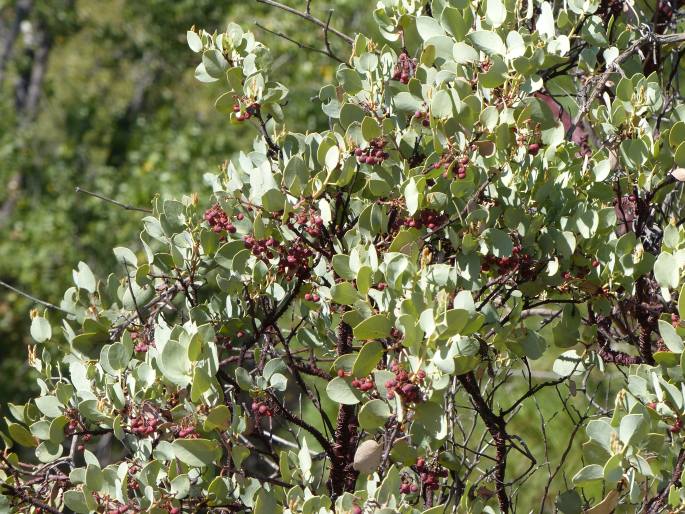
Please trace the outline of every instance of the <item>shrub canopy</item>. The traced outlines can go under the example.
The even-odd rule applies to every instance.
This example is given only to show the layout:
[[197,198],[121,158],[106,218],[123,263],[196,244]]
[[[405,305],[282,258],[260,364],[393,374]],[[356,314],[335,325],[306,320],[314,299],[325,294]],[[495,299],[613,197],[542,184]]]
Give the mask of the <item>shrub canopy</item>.
[[[323,30],[321,52],[340,62],[334,83],[323,85],[316,98],[330,122],[326,130],[303,134],[288,123],[288,89],[271,70],[270,50],[233,22],[224,33],[189,30],[188,45],[198,55],[197,80],[226,84],[215,106],[237,130],[257,129],[255,143],[212,175],[213,195],[154,202],[152,215],[143,218],[140,253],[121,246],[113,250],[124,271],[99,279],[81,262],[56,313],[33,313],[30,364],[40,372],[41,395],[25,405],[13,405],[3,433],[2,502],[15,512],[91,512],[414,513],[552,511],[554,504],[562,513],[657,512],[682,503],[684,385],[681,274],[685,261],[681,180],[685,180],[685,110],[681,80],[682,19],[671,4],[571,1],[562,8],[546,2],[384,1],[373,11],[374,31],[352,38],[332,28],[331,21],[262,0]],[[337,54],[330,40],[349,44],[348,55]]]

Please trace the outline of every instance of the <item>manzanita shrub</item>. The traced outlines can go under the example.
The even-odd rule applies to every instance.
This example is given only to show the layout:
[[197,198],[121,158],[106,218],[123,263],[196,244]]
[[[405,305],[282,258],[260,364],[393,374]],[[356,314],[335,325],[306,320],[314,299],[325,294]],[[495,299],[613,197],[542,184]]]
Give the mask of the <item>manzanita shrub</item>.
[[232,512],[264,514],[503,512],[661,512],[683,504],[685,387],[683,341],[685,239],[681,181],[685,180],[685,107],[682,102],[683,11],[681,2],[454,0],[382,0],[372,12],[372,34],[350,38],[310,13],[264,1],[323,29],[323,52],[342,63],[317,96],[330,123],[318,133],[299,133],[288,110],[288,90],[271,70],[269,50],[235,23],[224,33],[189,30],[187,43],[202,58],[195,75],[202,82],[222,81],[226,90],[215,103],[235,130],[258,130],[254,144],[210,176],[213,195],[154,202],[153,214],[144,218],[139,253],[124,247],[114,249],[120,268],[100,280],[81,262],[56,313],[34,312],[29,362],[40,374],[40,395],[24,405],[9,405],[0,470],[3,508],[13,512]]

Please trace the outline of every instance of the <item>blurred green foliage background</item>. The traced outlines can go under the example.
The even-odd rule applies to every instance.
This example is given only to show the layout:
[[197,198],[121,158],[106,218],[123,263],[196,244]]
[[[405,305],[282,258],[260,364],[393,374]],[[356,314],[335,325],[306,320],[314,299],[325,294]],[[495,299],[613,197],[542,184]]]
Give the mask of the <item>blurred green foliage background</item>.
[[[249,149],[256,130],[232,127],[212,106],[220,89],[200,85],[194,78],[195,55],[186,46],[186,31],[192,26],[221,30],[232,20],[251,30],[272,49],[278,79],[292,90],[288,112],[290,125],[304,132],[327,123],[318,103],[311,100],[323,83],[331,82],[337,63],[317,53],[301,51],[296,45],[254,26],[254,21],[312,47],[323,47],[322,33],[298,19],[250,0],[0,0],[0,280],[46,301],[59,304],[64,290],[72,283],[71,271],[81,259],[102,277],[115,270],[112,247],[136,242],[143,213],[123,209],[75,191],[76,186],[134,206],[148,207],[156,194],[164,198],[209,190],[202,177],[241,149]],[[35,385],[25,364],[30,309],[40,306],[5,288],[0,288],[0,405],[24,400]],[[329,7],[336,7],[332,24],[351,33],[365,28],[361,0],[313,1],[312,14],[326,18]],[[304,0],[284,2],[303,9]]]

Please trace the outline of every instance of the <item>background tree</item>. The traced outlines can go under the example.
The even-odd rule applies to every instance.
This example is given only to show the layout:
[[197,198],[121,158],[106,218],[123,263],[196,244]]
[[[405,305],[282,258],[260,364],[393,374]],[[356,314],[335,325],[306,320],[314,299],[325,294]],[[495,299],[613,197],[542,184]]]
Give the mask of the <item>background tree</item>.
[[[29,362],[39,373],[40,395],[22,405],[10,404],[2,456],[3,500],[9,510],[137,512],[360,512],[398,513],[560,511],[564,513],[661,512],[683,504],[683,315],[681,182],[685,179],[685,117],[680,80],[683,30],[680,4],[571,3],[565,6],[463,1],[383,2],[373,12],[374,27],[353,37],[336,29],[329,15],[318,17],[309,1],[295,8],[270,0],[260,0],[283,15],[307,24],[322,40],[297,46],[337,63],[334,83],[322,85],[317,98],[327,122],[312,132],[290,116],[289,90],[273,66],[279,60],[250,32],[231,22],[224,33],[188,30],[187,43],[198,56],[195,78],[223,86],[215,107],[235,126],[258,137],[208,179],[213,195],[154,200],[151,214],[142,218],[141,251],[116,247],[114,273],[100,279],[81,261],[60,304],[32,314]],[[32,461],[14,451],[17,445],[35,449]],[[276,37],[291,45],[293,37],[285,31]]]

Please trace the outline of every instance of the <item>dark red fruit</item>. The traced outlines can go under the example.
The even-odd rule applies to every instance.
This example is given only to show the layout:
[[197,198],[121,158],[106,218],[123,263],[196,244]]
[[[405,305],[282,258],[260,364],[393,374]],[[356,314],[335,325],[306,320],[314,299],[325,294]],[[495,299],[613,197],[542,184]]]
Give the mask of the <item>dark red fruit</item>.
[[540,145],[537,143],[530,143],[528,147],[528,153],[534,156],[537,155],[540,149]]

